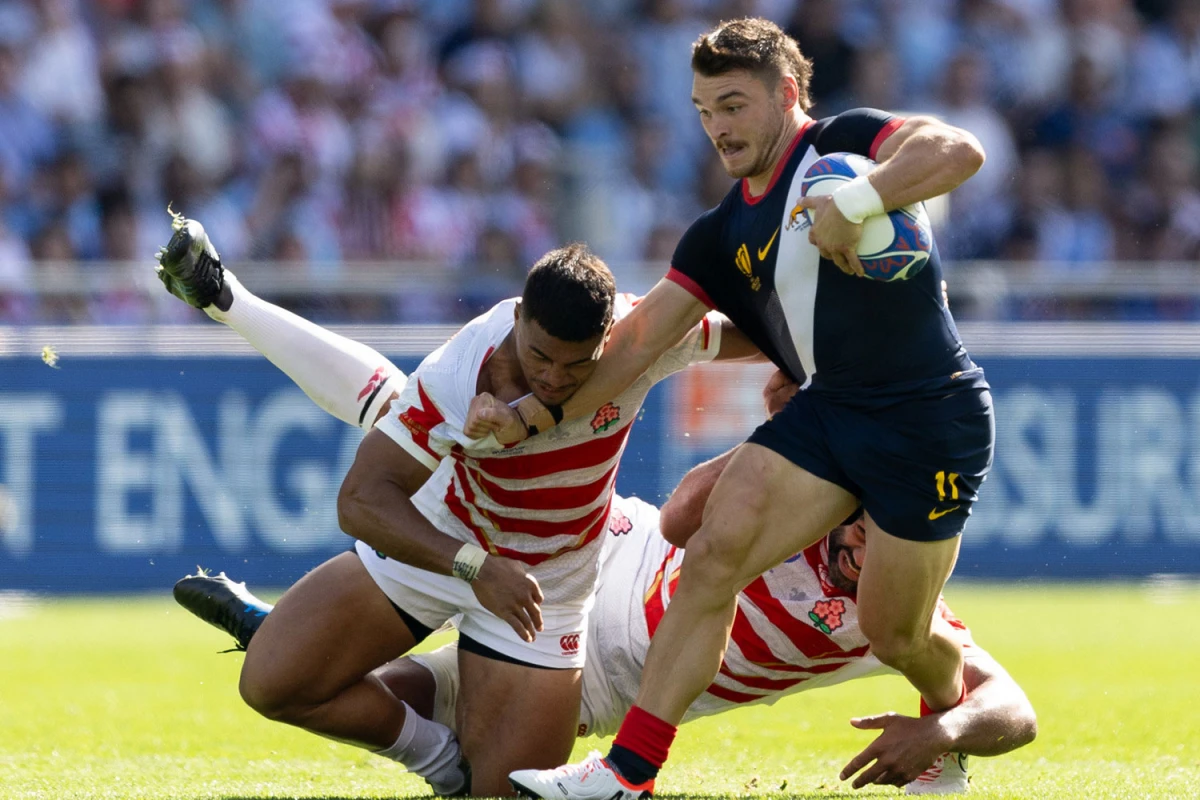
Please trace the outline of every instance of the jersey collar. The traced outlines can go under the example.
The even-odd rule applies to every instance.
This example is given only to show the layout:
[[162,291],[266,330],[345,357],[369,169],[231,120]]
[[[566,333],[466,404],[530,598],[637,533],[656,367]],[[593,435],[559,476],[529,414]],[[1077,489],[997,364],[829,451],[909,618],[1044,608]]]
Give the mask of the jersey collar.
[[795,149],[814,121],[811,117],[802,126],[777,164],[771,179],[763,193],[757,196],[751,195],[748,185],[748,180],[744,178],[741,181],[742,197],[747,204],[753,206],[759,202],[771,192],[787,164]]

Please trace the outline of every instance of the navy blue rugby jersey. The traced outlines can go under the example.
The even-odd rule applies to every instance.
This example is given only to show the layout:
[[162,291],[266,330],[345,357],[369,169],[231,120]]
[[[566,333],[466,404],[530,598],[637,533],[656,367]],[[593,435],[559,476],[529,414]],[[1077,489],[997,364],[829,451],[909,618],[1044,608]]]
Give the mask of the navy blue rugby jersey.
[[904,119],[873,109],[857,109],[806,123],[789,147],[763,196],[752,197],[744,179],[736,184],[720,205],[697,218],[677,245],[667,277],[731,319],[772,361],[805,388],[858,404],[986,386],[982,373],[969,358],[941,293],[942,271],[936,247],[924,269],[908,280],[886,283],[845,274],[808,242],[808,224],[796,208],[803,174],[818,157],[835,152],[848,152],[874,158],[881,144],[901,125]]

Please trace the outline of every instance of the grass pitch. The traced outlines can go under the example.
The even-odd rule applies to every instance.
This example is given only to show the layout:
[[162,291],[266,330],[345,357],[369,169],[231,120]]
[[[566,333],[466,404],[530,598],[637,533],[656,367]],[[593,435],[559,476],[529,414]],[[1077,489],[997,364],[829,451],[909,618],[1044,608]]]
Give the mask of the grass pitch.
[[[426,795],[425,785],[390,762],[257,717],[240,703],[235,687],[241,654],[217,655],[228,640],[181,610],[164,597],[41,601],[26,605],[0,599],[0,798],[373,798]],[[1151,585],[1015,586],[953,585],[946,593],[953,608],[1026,689],[1039,714],[1040,736],[1032,745],[1000,759],[972,759],[973,796],[985,798],[1200,798],[1200,586],[1159,582]],[[916,708],[916,698],[901,679],[877,678],[790,698],[773,707],[747,709],[685,727],[659,784],[664,795],[804,797],[899,796],[900,791],[883,787],[856,792],[837,782],[837,772],[874,734],[852,729],[846,721],[854,715]],[[584,739],[576,755],[603,743]]]

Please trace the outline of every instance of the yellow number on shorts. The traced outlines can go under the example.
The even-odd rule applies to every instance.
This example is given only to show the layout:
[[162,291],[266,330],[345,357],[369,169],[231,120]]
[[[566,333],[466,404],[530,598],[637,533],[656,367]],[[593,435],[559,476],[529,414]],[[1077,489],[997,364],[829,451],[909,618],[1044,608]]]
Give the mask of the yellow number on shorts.
[[959,476],[958,473],[939,471],[935,474],[935,479],[940,502],[947,500],[946,487],[948,483],[950,490],[950,499],[959,500],[959,491],[956,484],[956,480]]

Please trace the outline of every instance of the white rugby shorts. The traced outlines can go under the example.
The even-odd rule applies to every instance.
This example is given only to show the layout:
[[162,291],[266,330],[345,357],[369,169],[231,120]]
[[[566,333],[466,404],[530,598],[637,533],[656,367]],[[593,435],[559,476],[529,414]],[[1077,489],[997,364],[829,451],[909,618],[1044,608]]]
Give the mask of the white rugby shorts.
[[586,653],[588,616],[594,601],[593,594],[576,603],[544,604],[541,609],[544,627],[532,642],[523,642],[508,623],[497,617],[480,604],[469,584],[459,578],[426,571],[380,555],[360,540],[356,545],[356,551],[368,572],[383,592],[401,609],[431,629],[436,629],[457,615],[463,615],[457,625],[460,633],[499,653],[521,662],[548,668],[582,668]]

